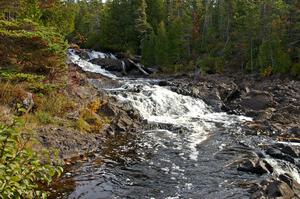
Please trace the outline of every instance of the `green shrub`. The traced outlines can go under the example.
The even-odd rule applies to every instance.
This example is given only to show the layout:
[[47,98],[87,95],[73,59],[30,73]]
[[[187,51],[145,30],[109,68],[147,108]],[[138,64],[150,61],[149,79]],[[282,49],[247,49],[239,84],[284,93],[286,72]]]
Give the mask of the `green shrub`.
[[27,136],[24,142],[24,134],[22,135],[19,128],[15,127],[10,127],[0,124],[0,192],[1,198],[46,198],[47,194],[39,188],[38,183],[49,185],[55,175],[61,175],[62,169],[58,167],[55,167],[50,164],[42,164],[39,157],[28,145],[32,140]]
[[47,95],[57,90],[61,87],[61,85],[48,83],[36,82],[34,83],[29,85],[28,88],[29,91],[34,93],[36,94],[40,94]]
[[291,75],[294,76],[299,76],[300,74],[300,63],[297,63],[293,65],[291,69]]
[[272,67],[272,72],[275,73],[287,73],[289,70],[292,63],[290,56],[285,52],[279,40],[277,39],[274,39],[263,42],[259,48],[258,61],[260,68],[262,74],[267,73],[264,71],[269,70],[269,67]]
[[38,122],[45,125],[50,124],[53,122],[53,118],[51,116],[48,112],[38,111],[35,113],[35,118],[36,118]]
[[4,71],[5,72],[0,72],[0,76],[1,80],[8,81],[12,82],[12,83],[29,82],[29,83],[40,82],[45,79],[45,76],[32,74],[26,73],[20,73]]
[[197,66],[200,68],[201,72],[206,73],[211,73],[222,72],[224,68],[225,61],[223,57],[215,57],[210,55],[206,57],[198,60],[197,62]]
[[82,132],[89,132],[91,131],[91,127],[83,118],[79,118],[76,122],[76,126],[74,126]]

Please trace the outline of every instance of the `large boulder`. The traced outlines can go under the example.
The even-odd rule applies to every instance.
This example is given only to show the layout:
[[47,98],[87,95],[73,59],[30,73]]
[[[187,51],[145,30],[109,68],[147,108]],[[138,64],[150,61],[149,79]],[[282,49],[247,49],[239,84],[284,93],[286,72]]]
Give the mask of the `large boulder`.
[[136,110],[129,104],[121,104],[121,105],[115,102],[113,98],[110,98],[110,101],[102,105],[99,111],[99,114],[103,114],[107,116],[108,117],[110,121],[110,125],[108,129],[106,129],[106,133],[109,135],[121,134],[127,132],[136,131],[140,124],[141,119],[140,116]]
[[275,103],[273,98],[271,94],[270,93],[261,91],[254,90],[247,93],[242,97],[240,105],[245,109],[248,109],[256,111],[261,110],[267,109],[268,108],[274,106]]
[[114,72],[122,73],[124,75],[131,75],[135,76],[144,75],[148,75],[152,73],[152,71],[140,64],[135,62],[132,60],[128,58],[117,59],[105,58],[95,58],[97,59],[92,59],[91,62],[100,66],[109,71]]
[[109,71],[124,72],[125,72],[126,68],[126,63],[121,60],[112,59],[106,58],[95,58],[97,59],[93,59],[90,61],[94,64],[100,65],[100,66]]
[[269,164],[265,161],[262,159],[257,158],[257,159],[250,160],[252,159],[246,159],[241,162],[237,169],[240,171],[246,172],[253,173],[261,175],[267,173],[272,173],[273,171],[273,169],[270,164]]
[[282,174],[277,177],[271,177],[265,180],[264,180],[253,189],[254,190],[252,196],[251,194],[251,199],[270,198],[294,199],[300,197],[300,187],[299,183],[294,180],[293,178],[286,174]]

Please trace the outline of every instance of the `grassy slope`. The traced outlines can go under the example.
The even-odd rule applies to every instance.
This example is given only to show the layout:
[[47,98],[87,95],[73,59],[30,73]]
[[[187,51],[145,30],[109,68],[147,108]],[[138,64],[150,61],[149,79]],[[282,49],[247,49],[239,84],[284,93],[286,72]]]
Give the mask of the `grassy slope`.
[[[102,104],[98,97],[92,96],[83,99],[77,92],[81,89],[87,89],[85,93],[90,93],[87,86],[80,87],[74,76],[70,77],[68,66],[65,64],[66,58],[67,43],[55,31],[48,28],[42,27],[35,23],[28,21],[17,22],[5,21],[0,20],[0,125],[8,127],[11,129],[16,129],[16,121],[21,121],[23,127],[17,129],[21,133],[38,132],[39,129],[49,126],[64,129],[70,129],[77,132],[88,133],[99,133],[104,125],[110,122],[103,116],[97,114]],[[39,150],[44,147],[32,141],[24,143],[22,138],[14,135],[16,140],[15,144],[13,144],[9,153],[13,154],[20,150],[25,146],[30,150]],[[7,188],[8,193],[17,193],[23,185],[9,180],[11,187]],[[5,171],[7,179],[16,179],[16,173],[12,173]],[[7,159],[0,159],[0,165],[10,165]],[[27,187],[27,193],[23,192],[21,194],[34,194],[29,191],[35,189]],[[28,169],[32,167],[33,160],[28,160]],[[4,142],[0,142],[0,146],[4,146]],[[27,161],[21,158],[20,162]],[[0,186],[3,183],[0,177]],[[43,167],[37,166],[37,170]],[[33,181],[30,185],[35,186]],[[6,170],[10,166],[5,166]]]

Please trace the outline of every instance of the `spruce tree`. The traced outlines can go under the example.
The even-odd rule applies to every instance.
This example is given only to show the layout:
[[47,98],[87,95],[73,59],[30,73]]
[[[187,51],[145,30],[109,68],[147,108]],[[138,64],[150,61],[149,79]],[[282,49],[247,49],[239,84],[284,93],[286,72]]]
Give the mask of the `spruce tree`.
[[169,63],[169,59],[168,55],[169,51],[167,31],[166,30],[165,23],[163,22],[162,21],[159,25],[157,32],[157,35],[155,39],[155,58],[156,64],[158,64],[162,66],[167,66]]
[[157,31],[157,27],[159,26],[160,22],[165,20],[166,16],[166,11],[165,7],[164,0],[147,0],[145,1],[147,6],[146,8],[147,20],[150,24],[152,28],[156,31]]
[[141,52],[142,56],[142,63],[147,66],[152,66],[156,65],[156,57],[155,46],[156,36],[154,32],[153,31],[143,39],[142,44],[142,48]]

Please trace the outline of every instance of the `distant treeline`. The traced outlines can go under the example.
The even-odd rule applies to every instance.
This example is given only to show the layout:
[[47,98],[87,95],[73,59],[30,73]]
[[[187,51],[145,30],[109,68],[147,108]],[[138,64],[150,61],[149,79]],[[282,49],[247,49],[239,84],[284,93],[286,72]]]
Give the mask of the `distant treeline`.
[[[294,0],[167,0],[108,0],[105,4],[100,0],[83,0],[79,1],[71,0],[62,1],[23,0],[39,6],[32,6],[26,10],[27,15],[46,25],[56,26],[59,32],[63,34],[71,42],[79,44],[81,47],[112,51],[123,51],[132,54],[141,54],[144,65],[150,66],[157,65],[168,71],[178,71],[199,68],[204,72],[221,72],[225,70],[241,70],[251,72],[259,72],[264,75],[278,73],[296,75],[300,75],[300,0]],[[7,11],[3,17],[10,17]],[[4,6],[0,4],[0,9]]]

